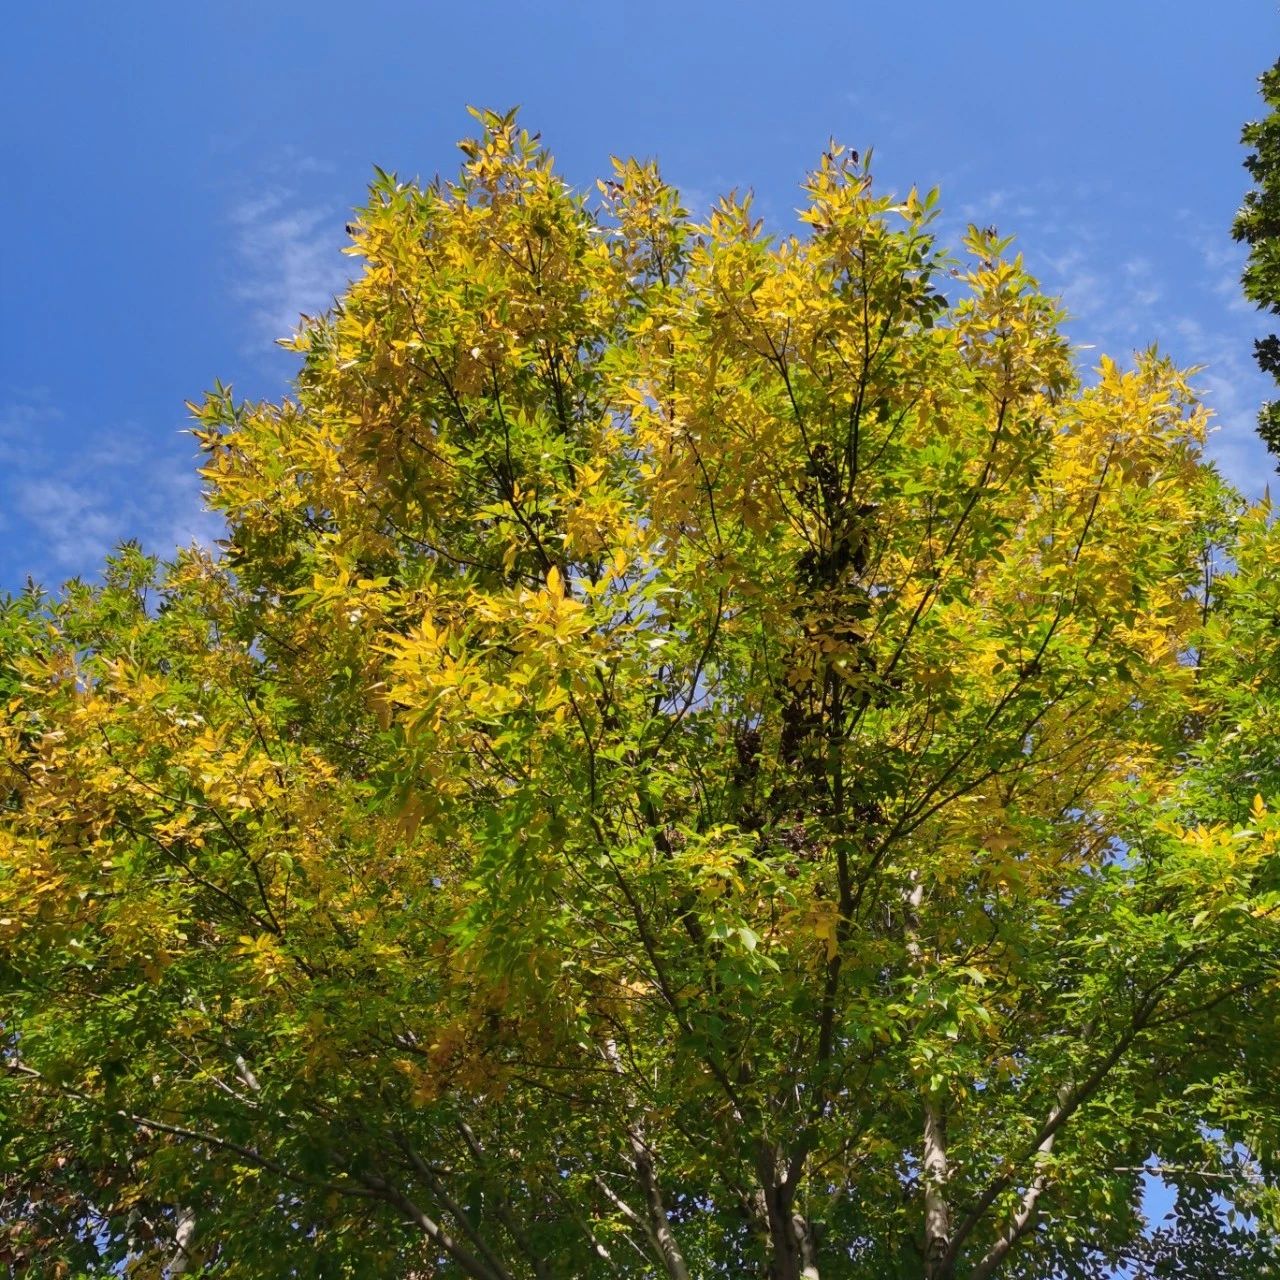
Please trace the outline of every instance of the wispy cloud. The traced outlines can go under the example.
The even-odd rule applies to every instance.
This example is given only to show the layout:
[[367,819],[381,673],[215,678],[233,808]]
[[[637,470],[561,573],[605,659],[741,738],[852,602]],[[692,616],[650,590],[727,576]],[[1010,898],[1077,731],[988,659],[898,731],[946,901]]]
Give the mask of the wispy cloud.
[[1012,218],[1021,221],[1036,217],[1037,207],[1025,195],[1014,190],[997,189],[961,206],[959,213],[966,222],[983,225],[996,221],[1007,221]]
[[1097,246],[1096,266],[1086,266],[1084,254],[1048,264],[1044,273],[1047,286],[1061,295],[1071,316],[1067,329],[1073,337],[1121,359],[1153,343],[1183,366],[1200,368],[1193,382],[1214,419],[1207,451],[1227,479],[1248,496],[1258,497],[1272,472],[1272,464],[1254,430],[1257,408],[1272,390],[1252,359],[1253,322],[1250,309],[1239,305],[1238,266],[1228,274],[1229,260],[1216,253],[1179,256],[1175,265],[1167,255],[1161,271],[1145,255],[1115,261],[1105,244]]
[[1175,322],[1194,363],[1203,367],[1194,380],[1204,402],[1214,412],[1208,451],[1226,478],[1247,496],[1257,499],[1274,475],[1274,462],[1255,433],[1257,411],[1262,402],[1274,396],[1274,387],[1256,368],[1247,336],[1237,332],[1209,331],[1203,324],[1187,316]]
[[1104,185],[1055,181],[1023,189],[1007,188],[963,198],[940,223],[941,239],[954,246],[965,222],[995,223],[1003,233],[1014,233],[1030,268],[1048,292],[1061,298],[1068,315],[1065,332],[1079,346],[1081,366],[1091,366],[1102,351],[1122,361],[1154,342],[1183,366],[1202,367],[1194,382],[1215,419],[1207,452],[1228,479],[1250,497],[1259,497],[1274,468],[1254,429],[1257,407],[1276,392],[1252,361],[1253,340],[1264,328],[1253,307],[1242,298],[1239,279],[1245,252],[1231,241],[1226,227],[1211,226],[1184,210],[1159,229],[1148,225],[1148,212]]
[[[38,389],[29,391],[6,404],[0,405],[0,463],[6,470],[21,469],[33,449],[38,450],[49,431],[56,428],[64,415],[49,399],[46,393]],[[0,520],[4,509],[0,508]]]
[[1244,295],[1241,283],[1241,276],[1247,261],[1248,251],[1246,246],[1214,234],[1213,230],[1202,226],[1190,234],[1191,242],[1200,254],[1211,289],[1222,301],[1227,310],[1239,316],[1257,317],[1257,308]]
[[343,243],[342,224],[338,213],[327,205],[306,200],[290,189],[282,189],[239,200],[229,212],[234,231],[237,268],[234,293],[249,306],[249,337],[254,346],[290,335],[297,329],[300,314],[315,315],[325,311],[350,279],[349,261],[339,253]]
[[69,447],[76,434],[63,413],[43,395],[27,393],[0,407],[0,534],[6,545],[3,586],[14,588],[27,573],[46,583],[72,576],[94,577],[105,555],[126,539],[137,538],[147,550],[166,558],[179,546],[211,544],[221,533],[221,521],[203,508],[193,448],[175,430],[171,447],[157,449],[155,439],[128,425],[113,428],[99,445]]

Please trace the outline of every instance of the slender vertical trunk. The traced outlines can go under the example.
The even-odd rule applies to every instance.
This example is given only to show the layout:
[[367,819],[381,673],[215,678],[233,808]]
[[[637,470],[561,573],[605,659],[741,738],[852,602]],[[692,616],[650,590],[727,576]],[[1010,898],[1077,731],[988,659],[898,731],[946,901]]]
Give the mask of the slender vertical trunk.
[[949,1174],[946,1148],[945,1119],[932,1097],[925,1100],[923,1168],[925,1191],[925,1280],[950,1280],[952,1269],[947,1262],[951,1237],[950,1214],[945,1192]]
[[792,1227],[799,1250],[801,1269],[800,1274],[801,1280],[820,1280],[817,1264],[816,1243],[811,1226],[804,1217],[798,1214],[792,1214]]
[[195,1213],[190,1208],[184,1208],[179,1211],[174,1234],[175,1249],[166,1271],[170,1278],[177,1277],[187,1274],[195,1264],[194,1249],[197,1225]]
[[671,1280],[689,1280],[688,1269],[671,1227],[642,1123],[637,1119],[628,1126],[628,1135],[633,1154],[635,1170],[646,1200],[651,1230]]
[[[951,1238],[950,1212],[946,1194],[949,1172],[946,1145],[945,1115],[932,1091],[926,1090],[924,1100],[923,1151],[922,1165],[924,1192],[924,1280],[950,1280],[954,1273],[949,1261]],[[919,909],[923,899],[923,886],[917,874],[913,873],[910,889],[906,896],[905,924],[907,952],[912,965],[918,971],[923,970],[923,954],[919,939]]]
[[757,1170],[760,1186],[757,1210],[769,1242],[769,1280],[820,1280],[815,1237],[811,1225],[794,1207],[795,1183],[779,1175],[781,1163],[778,1151],[762,1143],[757,1160]]
[[[628,1093],[626,1100],[629,1113],[626,1131],[637,1181],[644,1196],[647,1213],[646,1224],[647,1233],[671,1280],[689,1280],[688,1267],[671,1227],[656,1172],[652,1152],[635,1098]],[[606,1059],[615,1073],[622,1078],[624,1073],[615,1042],[606,1038],[603,1048]]]

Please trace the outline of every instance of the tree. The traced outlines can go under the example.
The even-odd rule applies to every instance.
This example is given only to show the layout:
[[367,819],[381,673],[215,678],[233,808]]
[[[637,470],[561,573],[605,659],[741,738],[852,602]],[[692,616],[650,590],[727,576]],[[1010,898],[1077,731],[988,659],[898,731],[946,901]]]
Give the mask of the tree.
[[[162,568],[131,546],[109,562],[103,585],[11,600],[3,615],[4,1160],[14,1266],[245,1276],[1015,1277],[1261,1273],[1271,1258],[1277,1087],[1277,588],[1266,570],[1277,544],[1264,511],[1247,514],[1198,454],[1206,419],[1178,369],[1151,352],[1082,386],[1050,300],[994,232],[969,230],[959,263],[934,244],[935,195],[880,196],[857,154],[833,145],[806,183],[802,234],[767,237],[748,197],[725,197],[697,227],[652,163],[618,162],[592,206],[512,117],[484,113],[458,181],[421,187],[381,172],[350,233],[363,272],[329,314],[303,323],[294,396],[278,404],[240,404],[221,386],[195,408],[210,502],[228,521],[222,555],[186,550]],[[1179,1185],[1183,1217],[1149,1239],[1139,1210],[1146,1167]],[[1240,567],[1213,581],[1224,545]]]
[[[1280,314],[1280,61],[1259,78],[1261,96],[1269,112],[1263,119],[1248,123],[1242,131],[1242,143],[1252,149],[1244,164],[1255,185],[1247,194],[1233,224],[1233,237],[1249,246],[1248,262],[1242,278],[1246,298],[1273,315]],[[1272,454],[1280,455],[1280,401],[1264,403],[1259,414],[1259,434]],[[1272,334],[1255,341],[1255,358],[1263,372],[1280,381],[1280,336]]]

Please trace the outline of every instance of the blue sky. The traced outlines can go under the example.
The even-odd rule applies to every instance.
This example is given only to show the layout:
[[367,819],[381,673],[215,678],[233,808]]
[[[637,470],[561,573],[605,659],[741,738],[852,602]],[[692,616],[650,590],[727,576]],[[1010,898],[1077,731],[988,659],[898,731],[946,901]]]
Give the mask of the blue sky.
[[614,153],[655,155],[698,204],[731,185],[754,187],[762,214],[787,223],[798,183],[830,135],[876,152],[879,180],[888,187],[940,184],[949,229],[972,219],[1015,233],[1031,265],[1072,310],[1071,337],[1121,356],[1155,339],[1181,362],[1209,366],[1199,382],[1219,418],[1212,448],[1229,477],[1258,493],[1272,470],[1252,434],[1252,415],[1267,388],[1252,366],[1251,343],[1262,322],[1240,298],[1229,223],[1245,186],[1238,129],[1256,111],[1255,76],[1280,54],[1278,9],[1264,0],[1080,0],[1069,6],[1020,2],[810,3],[471,3],[220,0],[206,4],[42,0],[7,12],[0,64],[0,164],[0,587],[94,573],[106,548],[132,534],[158,552],[217,531],[201,510],[183,404],[220,376],[248,396],[279,396],[292,364],[270,341],[341,288],[349,261],[338,254],[349,209],[360,202],[373,163],[423,177],[456,169],[455,141],[470,131],[464,105],[522,106],[525,122],[543,132],[571,182],[589,184]]

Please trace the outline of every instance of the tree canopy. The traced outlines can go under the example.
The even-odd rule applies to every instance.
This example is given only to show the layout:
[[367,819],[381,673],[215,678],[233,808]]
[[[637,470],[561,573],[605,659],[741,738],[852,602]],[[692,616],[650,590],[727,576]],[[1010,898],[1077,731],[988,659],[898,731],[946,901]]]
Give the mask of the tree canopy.
[[[484,112],[457,180],[421,185],[381,172],[349,232],[359,275],[329,313],[301,325],[294,393],[278,404],[239,402],[221,385],[194,409],[210,503],[228,525],[219,554],[192,548],[163,565],[126,546],[98,584],[19,595],[0,612],[0,974],[5,1045],[0,1117],[6,1256],[18,1274],[267,1277],[769,1277],[859,1277],[1258,1276],[1274,1265],[1280,936],[1280,546],[1266,507],[1248,509],[1200,457],[1207,417],[1180,370],[1155,352],[1079,377],[1053,301],[995,231],[971,228],[954,256],[935,238],[936,194],[881,195],[860,155],[833,144],[805,181],[799,231],[767,233],[746,195],[727,195],[696,222],[652,162],[619,161],[593,194],[572,191],[514,116]],[[1147,1169],[1177,1188],[1176,1218],[1146,1225],[1140,1206]]]

